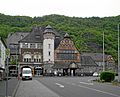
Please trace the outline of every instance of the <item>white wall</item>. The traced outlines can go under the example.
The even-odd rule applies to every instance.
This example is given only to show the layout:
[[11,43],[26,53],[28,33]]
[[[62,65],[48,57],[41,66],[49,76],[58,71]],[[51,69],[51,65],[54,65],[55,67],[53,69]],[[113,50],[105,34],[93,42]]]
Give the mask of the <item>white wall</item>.
[[[45,61],[49,62],[48,61],[50,62],[53,63],[54,63],[54,39],[44,39],[43,44],[43,62],[47,62]],[[49,49],[49,45],[50,43],[50,47]],[[50,51],[50,55],[49,57],[49,53]],[[49,61],[49,58],[51,60]]]
[[1,40],[0,41],[0,54],[1,52],[0,61],[0,67],[5,68],[5,53],[6,49]]

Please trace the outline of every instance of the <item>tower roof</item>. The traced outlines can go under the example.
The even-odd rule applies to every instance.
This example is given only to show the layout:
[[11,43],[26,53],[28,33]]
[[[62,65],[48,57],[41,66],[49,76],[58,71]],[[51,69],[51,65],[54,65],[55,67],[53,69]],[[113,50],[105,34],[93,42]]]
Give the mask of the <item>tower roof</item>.
[[53,33],[54,33],[54,32],[51,26],[49,24],[45,29],[44,33],[50,33],[48,32]]

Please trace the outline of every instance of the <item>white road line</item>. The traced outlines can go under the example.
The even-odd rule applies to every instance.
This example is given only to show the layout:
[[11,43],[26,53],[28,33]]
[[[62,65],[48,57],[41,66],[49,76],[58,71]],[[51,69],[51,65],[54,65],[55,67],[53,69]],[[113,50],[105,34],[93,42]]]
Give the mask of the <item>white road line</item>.
[[54,83],[57,85],[62,88],[64,88],[64,86],[58,83]]
[[90,82],[94,79],[89,79],[88,82]]
[[93,85],[93,83],[88,83],[84,82],[80,82],[78,83],[89,85]]
[[90,88],[85,86],[77,85],[80,87],[88,89],[99,92],[110,95],[116,97],[120,97],[120,96],[112,93],[99,90],[92,88]]

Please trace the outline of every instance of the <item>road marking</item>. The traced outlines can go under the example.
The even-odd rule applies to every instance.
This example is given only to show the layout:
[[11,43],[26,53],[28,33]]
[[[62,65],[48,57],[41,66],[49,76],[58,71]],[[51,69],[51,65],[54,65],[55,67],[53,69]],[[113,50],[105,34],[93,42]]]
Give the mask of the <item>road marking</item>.
[[84,86],[78,85],[80,87],[88,89],[99,92],[110,95],[116,97],[120,97],[120,96],[112,93],[99,90],[92,88]]
[[84,82],[80,82],[78,83],[89,85],[93,85],[93,83],[88,83]]
[[57,85],[62,88],[64,88],[64,86],[58,83],[54,83]]
[[90,82],[94,79],[89,79],[88,82]]

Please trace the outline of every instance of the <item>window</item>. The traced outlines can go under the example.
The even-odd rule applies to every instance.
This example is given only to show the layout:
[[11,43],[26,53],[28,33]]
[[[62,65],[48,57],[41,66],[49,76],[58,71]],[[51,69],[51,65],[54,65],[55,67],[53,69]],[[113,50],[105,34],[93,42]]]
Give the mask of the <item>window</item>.
[[48,53],[49,57],[51,54],[50,50]]
[[35,54],[34,57],[34,62],[41,62],[41,55],[37,54]]
[[30,46],[30,48],[35,48],[35,43],[31,43]]
[[31,55],[29,54],[25,54],[23,58],[24,58],[23,61],[26,62],[31,62]]
[[24,58],[24,62],[31,62],[31,58]]
[[41,43],[37,43],[37,47],[38,49],[42,49],[42,44]]
[[23,43],[23,48],[28,48],[28,43]]
[[58,53],[57,56],[58,59],[61,60],[73,60],[77,59],[77,55],[75,54],[70,54]]
[[51,48],[51,44],[48,44],[48,48],[50,49]]

